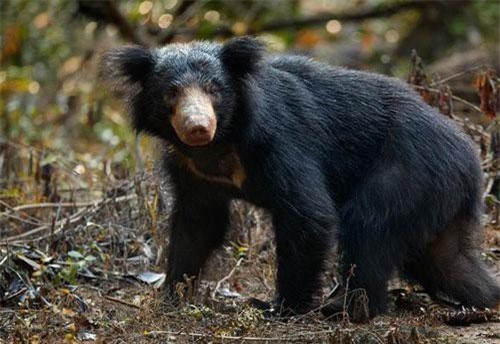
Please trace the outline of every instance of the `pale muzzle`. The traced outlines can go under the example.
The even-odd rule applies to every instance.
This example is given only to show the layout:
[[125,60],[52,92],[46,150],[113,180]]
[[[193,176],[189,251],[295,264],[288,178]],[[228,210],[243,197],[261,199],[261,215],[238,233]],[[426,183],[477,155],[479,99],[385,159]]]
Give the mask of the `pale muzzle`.
[[190,146],[198,146],[205,145],[211,142],[214,138],[217,124],[217,120],[215,114],[210,97],[199,88],[195,87],[183,89],[182,95],[180,94],[172,116],[171,123],[177,135],[182,142]]

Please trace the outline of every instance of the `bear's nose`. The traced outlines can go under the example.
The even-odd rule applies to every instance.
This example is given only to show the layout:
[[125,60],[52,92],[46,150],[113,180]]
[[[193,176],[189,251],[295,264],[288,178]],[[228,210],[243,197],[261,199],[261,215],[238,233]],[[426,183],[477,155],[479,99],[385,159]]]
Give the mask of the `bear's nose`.
[[214,138],[217,125],[217,119],[210,98],[204,91],[194,87],[184,89],[175,107],[173,115],[170,120],[173,127],[179,139],[185,144],[191,146],[198,146],[205,145],[211,142]]
[[186,136],[186,138],[190,145],[195,146],[208,144],[212,139],[212,134],[209,129],[208,127],[197,125],[187,131]]

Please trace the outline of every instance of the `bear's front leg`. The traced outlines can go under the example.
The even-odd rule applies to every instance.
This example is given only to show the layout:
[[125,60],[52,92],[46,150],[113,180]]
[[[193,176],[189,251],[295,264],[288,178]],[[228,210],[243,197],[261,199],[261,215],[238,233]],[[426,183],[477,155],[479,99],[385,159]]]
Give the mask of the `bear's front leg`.
[[319,306],[318,293],[321,288],[321,275],[325,269],[325,264],[333,244],[333,217],[314,218],[314,214],[298,213],[299,209],[290,209],[284,213],[274,213],[273,218],[277,242],[277,262],[278,266],[277,277],[277,304],[278,310],[285,314],[290,311],[301,314],[309,311]]
[[334,205],[324,185],[321,173],[309,167],[304,166],[283,168],[287,165],[281,164],[279,169],[274,169],[273,183],[269,181],[268,194],[273,199],[270,208],[272,214],[277,246],[277,288],[276,311],[283,315],[298,313],[305,313],[319,306],[318,294],[321,288],[321,274],[325,271],[327,259],[331,252],[335,236],[335,229],[336,217]]
[[176,299],[176,284],[184,281],[185,277],[198,276],[206,261],[215,248],[221,245],[229,225],[229,200],[219,193],[214,192],[188,177],[174,179],[175,193],[176,198],[171,220],[169,242],[169,250],[167,258],[167,266],[166,289],[168,297]]

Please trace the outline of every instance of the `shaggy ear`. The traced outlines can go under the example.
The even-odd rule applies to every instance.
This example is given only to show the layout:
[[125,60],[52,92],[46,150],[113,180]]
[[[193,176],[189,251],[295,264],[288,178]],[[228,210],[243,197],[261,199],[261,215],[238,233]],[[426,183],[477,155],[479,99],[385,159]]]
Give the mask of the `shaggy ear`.
[[247,36],[232,39],[225,43],[221,52],[221,59],[223,64],[232,76],[239,78],[257,71],[258,64],[262,59],[265,53],[265,47],[263,43],[253,37]]
[[144,82],[151,73],[154,67],[155,61],[150,51],[144,47],[136,46],[127,46],[104,53],[101,59],[100,70],[101,77],[112,82],[118,90],[125,90],[131,87],[135,86],[135,84]]

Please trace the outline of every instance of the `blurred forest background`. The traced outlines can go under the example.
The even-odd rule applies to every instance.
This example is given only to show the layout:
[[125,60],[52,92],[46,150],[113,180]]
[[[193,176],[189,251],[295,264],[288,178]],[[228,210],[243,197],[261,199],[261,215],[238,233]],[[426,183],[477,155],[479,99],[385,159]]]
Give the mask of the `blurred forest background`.
[[[370,325],[359,333],[353,324],[336,325],[316,319],[298,320],[291,326],[280,323],[262,323],[260,316],[237,303],[227,310],[227,300],[239,300],[240,296],[272,295],[274,274],[267,216],[243,203],[234,207],[234,225],[238,230],[212,264],[218,268],[205,280],[211,304],[205,299],[188,300],[189,306],[180,313],[162,311],[156,288],[162,284],[162,261],[165,245],[162,225],[168,215],[157,211],[169,201],[154,169],[154,142],[144,137],[137,138],[127,125],[126,111],[98,77],[99,56],[103,51],[126,43],[153,46],[201,39],[222,41],[233,36],[252,34],[266,42],[271,51],[301,54],[332,64],[382,73],[410,81],[428,102],[438,107],[443,114],[455,118],[478,143],[486,176],[487,232],[484,257],[499,276],[499,140],[500,1],[340,0],[278,0],[266,1],[162,0],[158,1],[10,0],[0,2],[0,306],[0,342],[78,342],[88,340],[107,342],[148,342],[153,337],[182,342],[241,339],[282,336],[284,342],[366,342],[372,334],[375,342],[401,343],[412,338],[436,338],[438,344],[458,334],[474,343],[491,340],[490,322],[465,332],[441,329],[437,335],[432,326],[457,321],[455,315],[439,309],[429,325],[419,317],[418,326],[410,319],[407,328],[390,320]],[[458,324],[498,319],[498,314],[462,314]],[[414,316],[431,315],[433,308],[425,306],[418,306],[404,311]]]

